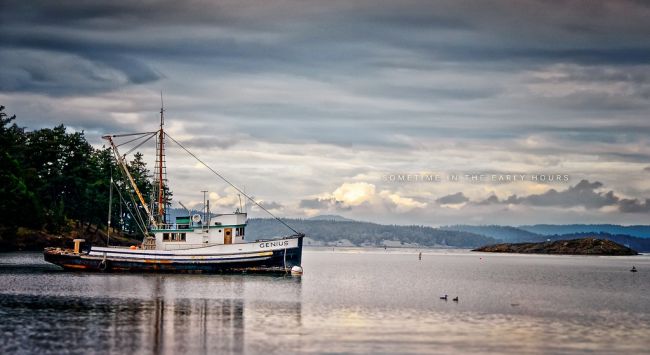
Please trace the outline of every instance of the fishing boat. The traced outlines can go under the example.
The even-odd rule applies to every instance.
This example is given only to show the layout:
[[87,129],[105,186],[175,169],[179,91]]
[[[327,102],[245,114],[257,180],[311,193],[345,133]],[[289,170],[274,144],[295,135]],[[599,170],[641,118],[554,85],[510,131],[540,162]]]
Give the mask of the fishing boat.
[[[139,202],[138,208],[145,211],[145,217],[134,211],[138,218],[134,218],[144,235],[142,243],[125,247],[109,245],[111,225],[111,204],[110,202],[106,246],[84,245],[84,239],[74,239],[74,249],[56,248],[45,248],[44,259],[67,270],[77,270],[115,272],[221,273],[227,272],[262,273],[282,273],[301,274],[302,249],[304,234],[298,232],[220,174],[209,166],[164,130],[164,110],[161,104],[159,129],[154,132],[135,133],[103,136],[109,144],[120,170],[135,196],[131,196],[133,202]],[[247,213],[238,208],[232,213],[215,214],[210,212],[209,200],[204,205],[203,213],[189,213],[176,217],[171,222],[167,212],[168,207],[165,150],[165,138],[170,139],[210,171],[252,202],[291,230],[292,234],[271,239],[250,240],[246,237]],[[155,198],[147,203],[129,170],[125,155],[121,155],[115,139],[130,137],[132,142],[139,138],[145,142],[156,136],[156,161],[153,180]],[[114,182],[111,176],[110,200],[112,200]]]

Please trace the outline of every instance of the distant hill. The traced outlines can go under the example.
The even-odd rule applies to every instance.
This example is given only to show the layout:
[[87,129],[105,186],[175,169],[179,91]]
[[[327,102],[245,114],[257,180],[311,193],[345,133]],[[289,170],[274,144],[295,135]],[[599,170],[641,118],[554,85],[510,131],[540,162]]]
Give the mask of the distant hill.
[[528,225],[518,226],[519,229],[538,234],[545,235],[553,235],[575,233],[607,233],[615,235],[627,235],[642,238],[650,238],[650,225],[637,225],[625,226],[609,224],[580,224],[560,225],[538,224],[536,225]]
[[[352,245],[361,246],[381,246],[385,245],[384,241],[398,241],[392,244],[402,245],[416,244],[421,246],[436,247],[474,248],[488,244],[494,244],[498,242],[493,238],[462,231],[454,231],[422,226],[410,226],[382,225],[368,222],[350,221],[283,219],[295,229],[306,234],[311,239],[327,244],[332,245],[342,240],[348,240]],[[272,219],[250,219],[245,237],[253,239],[270,238],[292,233],[285,226]]]
[[486,236],[506,242],[511,242],[534,241],[542,238],[539,234],[533,233],[516,227],[495,225],[476,226],[470,225],[454,225],[450,226],[441,227],[441,229],[449,230],[462,231]]
[[344,216],[336,215],[319,215],[307,219],[310,220],[323,220],[327,221],[346,222],[354,222],[355,220],[343,217]]
[[[518,227],[491,225],[480,226],[460,225],[442,227],[443,229],[470,232],[476,234],[490,237],[502,242],[513,243],[537,242],[586,238],[590,237],[609,240],[624,245],[641,252],[650,252],[650,238],[641,238],[633,235],[595,231],[549,234],[533,233],[535,232]],[[543,225],[547,226],[549,231],[553,230],[553,227],[565,227],[560,225]],[[595,225],[584,225],[585,226],[592,226],[594,230],[598,230]],[[599,225],[606,226],[616,227],[615,225]],[[565,229],[557,228],[559,232]],[[614,227],[609,230],[616,230]],[[636,226],[640,228],[646,226]],[[574,225],[578,227],[583,225]],[[624,226],[617,226],[624,228]]]

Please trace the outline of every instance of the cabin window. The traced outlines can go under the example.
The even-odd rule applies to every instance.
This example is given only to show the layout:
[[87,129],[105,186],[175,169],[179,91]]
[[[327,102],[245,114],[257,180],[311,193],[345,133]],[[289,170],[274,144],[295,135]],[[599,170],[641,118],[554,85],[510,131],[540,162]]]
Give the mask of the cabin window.
[[180,242],[185,242],[186,240],[186,233],[172,233],[173,237],[173,241]]
[[186,233],[163,233],[163,241],[168,242],[185,242],[186,240]]
[[235,230],[235,236],[241,236],[243,239],[244,235],[244,227],[237,227]]

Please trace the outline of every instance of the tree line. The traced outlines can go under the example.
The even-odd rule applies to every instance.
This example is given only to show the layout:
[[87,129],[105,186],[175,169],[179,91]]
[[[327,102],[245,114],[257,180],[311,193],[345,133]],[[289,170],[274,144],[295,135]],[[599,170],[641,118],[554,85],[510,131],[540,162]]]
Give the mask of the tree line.
[[[30,131],[15,124],[16,116],[6,114],[4,106],[0,106],[0,204],[0,246],[11,244],[19,228],[44,231],[53,234],[64,234],[74,228],[102,228],[107,226],[109,203],[109,188],[113,176],[114,186],[112,205],[111,225],[121,232],[134,235],[141,233],[129,208],[135,213],[144,213],[143,208],[128,198],[130,191],[116,163],[110,148],[95,148],[89,144],[83,132],[69,132],[64,125]],[[150,173],[139,152],[128,162],[129,170],[144,196],[149,196],[154,187],[150,178]],[[127,203],[121,204],[120,195]]]

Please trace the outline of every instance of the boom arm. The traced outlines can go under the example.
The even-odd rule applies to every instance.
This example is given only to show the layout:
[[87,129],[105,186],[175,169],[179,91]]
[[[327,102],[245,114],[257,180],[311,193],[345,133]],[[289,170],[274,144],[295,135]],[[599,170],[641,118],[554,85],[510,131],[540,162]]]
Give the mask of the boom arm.
[[157,228],[157,224],[155,220],[135,182],[128,170],[126,163],[121,155],[120,155],[117,147],[114,143],[111,135],[106,135],[101,138],[107,139],[111,146],[114,154],[120,166],[125,173],[128,178],[149,218],[150,221],[154,228]]

